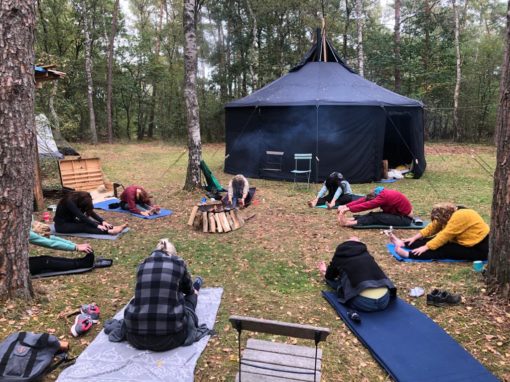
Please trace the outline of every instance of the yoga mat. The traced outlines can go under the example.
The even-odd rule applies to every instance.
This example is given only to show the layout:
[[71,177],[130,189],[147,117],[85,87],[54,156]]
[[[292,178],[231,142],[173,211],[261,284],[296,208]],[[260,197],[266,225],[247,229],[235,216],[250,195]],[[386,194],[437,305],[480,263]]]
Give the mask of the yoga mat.
[[[207,344],[209,336],[203,338],[190,346],[178,348],[164,352],[141,351],[130,346],[127,342],[115,343],[109,341],[103,330],[85,350],[78,357],[75,364],[63,370],[56,381],[61,382],[82,381],[121,382],[194,382],[194,371],[196,363]],[[221,300],[223,288],[205,288],[200,290],[196,312],[199,318],[199,323],[205,323],[211,330],[214,326],[215,320]],[[123,309],[115,315],[116,319],[123,319]]]
[[[352,202],[359,199],[365,197],[365,195],[355,194],[353,194]],[[326,204],[322,204],[324,205],[315,206],[315,208],[327,209],[327,208]],[[340,205],[335,206],[337,207]]]
[[103,235],[86,233],[59,233],[55,231],[54,226],[53,224],[50,225],[50,232],[52,235],[61,236],[80,237],[85,238],[89,238],[103,240],[115,240],[122,236],[122,235],[126,233],[131,229],[127,226],[123,231],[116,235],[112,235],[106,234]]
[[424,382],[480,382],[499,381],[496,377],[492,374],[438,325],[426,315],[411,305],[398,298],[391,301],[387,309],[377,312],[366,313],[360,311],[361,323],[356,323],[347,318],[347,308],[339,302],[334,292],[322,292],[323,296],[332,306],[345,323],[376,360],[391,376],[395,381]]
[[400,179],[397,179],[392,178],[390,179],[382,179],[374,182],[377,183],[393,183]]
[[171,215],[173,211],[165,209],[161,209],[159,214],[155,215],[145,216],[139,214],[135,214],[127,210],[125,210],[119,207],[114,209],[109,209],[109,205],[113,203],[120,203],[120,200],[114,198],[111,199],[105,200],[101,202],[94,204],[94,208],[112,212],[124,213],[129,214],[135,217],[150,220],[159,218]]
[[[469,260],[447,259],[414,259],[406,258],[401,256],[395,252],[395,245],[391,243],[390,243],[386,245],[386,246],[390,254],[397,260],[403,262],[447,262],[451,263],[460,262],[470,262]],[[488,261],[482,261],[485,265]],[[410,251],[410,249],[406,248],[405,249],[406,251]]]
[[[409,229],[422,229],[428,225],[428,221],[423,221],[423,224],[419,224],[419,225],[414,222],[411,225],[407,226],[392,226],[394,230]],[[358,229],[388,229],[391,227],[387,225],[354,225],[356,226],[352,226],[349,228]]]
[[93,267],[85,268],[79,268],[71,270],[63,271],[56,271],[46,272],[40,273],[36,275],[31,275],[31,278],[34,279],[57,276],[66,275],[79,274],[88,272],[94,269],[109,267],[113,264],[113,260],[99,258]]

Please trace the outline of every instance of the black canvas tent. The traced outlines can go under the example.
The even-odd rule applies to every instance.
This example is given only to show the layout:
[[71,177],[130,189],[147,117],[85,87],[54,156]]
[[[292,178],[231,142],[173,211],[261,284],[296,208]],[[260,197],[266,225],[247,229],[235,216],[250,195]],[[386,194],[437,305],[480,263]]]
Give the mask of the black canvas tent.
[[[291,171],[294,167],[294,153],[312,153],[314,157],[312,168],[312,181],[322,181],[333,171],[340,171],[352,183],[370,182],[381,178],[383,159],[388,160],[390,167],[412,163],[414,176],[419,178],[425,170],[423,116],[423,106],[421,102],[399,95],[365,79],[358,75],[342,61],[327,39],[323,38],[318,31],[317,41],[300,63],[287,74],[248,96],[229,103],[225,106],[226,148],[225,172],[233,174],[241,173],[248,177],[256,178],[265,177],[280,179],[292,179]],[[267,150],[284,152],[282,171],[267,173],[262,172]]]

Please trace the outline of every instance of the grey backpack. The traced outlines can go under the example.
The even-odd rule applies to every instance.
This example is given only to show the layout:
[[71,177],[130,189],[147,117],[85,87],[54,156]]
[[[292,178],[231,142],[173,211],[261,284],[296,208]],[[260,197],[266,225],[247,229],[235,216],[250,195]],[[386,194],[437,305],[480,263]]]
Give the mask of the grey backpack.
[[[36,381],[48,372],[50,372],[67,359],[67,353],[60,352],[60,342],[55,336],[48,334],[38,334],[27,332],[11,333],[0,345],[0,382],[9,382]],[[60,360],[53,362],[58,353]]]

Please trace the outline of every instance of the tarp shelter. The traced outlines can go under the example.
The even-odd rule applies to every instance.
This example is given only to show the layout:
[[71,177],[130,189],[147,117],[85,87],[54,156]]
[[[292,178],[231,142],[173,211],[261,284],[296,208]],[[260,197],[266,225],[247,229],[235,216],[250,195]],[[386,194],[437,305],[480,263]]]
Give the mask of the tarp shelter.
[[35,119],[36,125],[37,141],[37,145],[39,156],[44,157],[51,158],[55,158],[62,159],[64,156],[58,149],[52,133],[49,121],[47,117],[43,114],[38,114]]
[[[399,95],[363,78],[357,74],[342,61],[327,39],[321,36],[318,30],[317,41],[300,63],[287,74],[248,96],[229,103],[225,106],[226,148],[225,172],[233,174],[241,173],[248,177],[259,178],[293,179],[290,171],[294,169],[294,153],[312,153],[314,158],[312,166],[312,181],[323,181],[332,171],[339,171],[352,183],[363,183],[380,179],[382,175],[382,160],[388,160],[390,167],[413,163],[413,172],[416,179],[422,175],[426,166],[424,150],[423,104],[418,101]],[[282,171],[263,173],[266,151],[284,152]]]

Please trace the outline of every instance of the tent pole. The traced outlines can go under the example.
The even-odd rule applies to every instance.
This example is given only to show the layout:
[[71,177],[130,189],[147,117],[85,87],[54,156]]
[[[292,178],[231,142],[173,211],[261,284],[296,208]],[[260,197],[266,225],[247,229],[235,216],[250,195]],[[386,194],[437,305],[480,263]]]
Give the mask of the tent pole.
[[319,106],[317,103],[316,108],[316,148],[315,161],[316,165],[315,178],[315,182],[318,183],[319,162],[319,150],[318,146],[319,134]]

